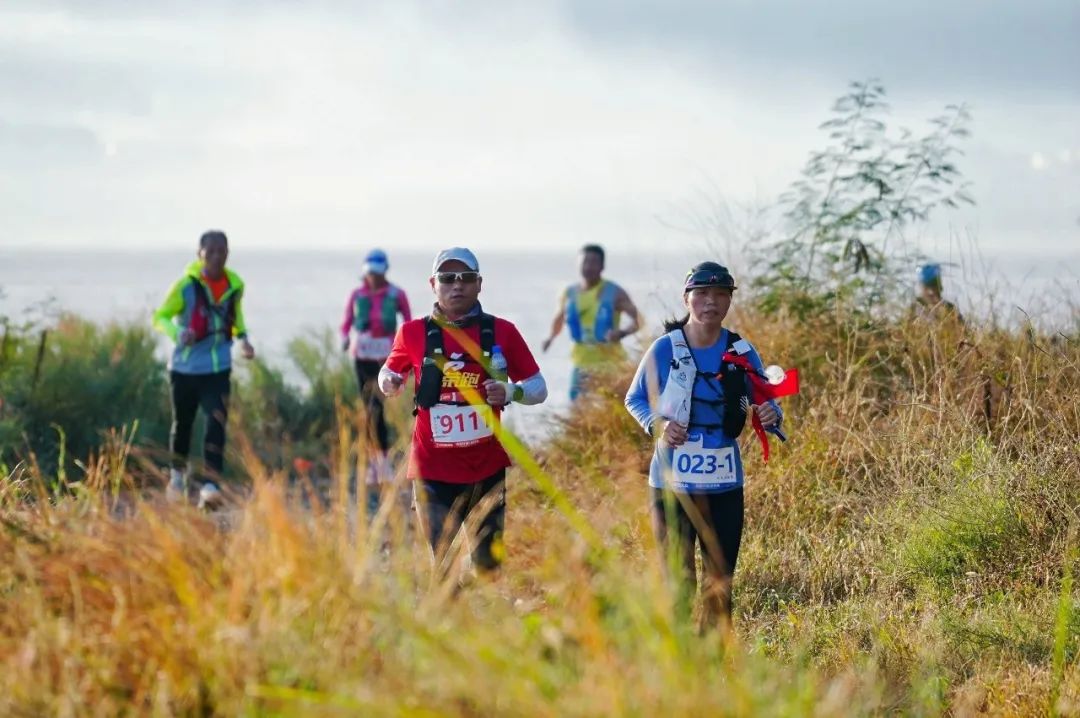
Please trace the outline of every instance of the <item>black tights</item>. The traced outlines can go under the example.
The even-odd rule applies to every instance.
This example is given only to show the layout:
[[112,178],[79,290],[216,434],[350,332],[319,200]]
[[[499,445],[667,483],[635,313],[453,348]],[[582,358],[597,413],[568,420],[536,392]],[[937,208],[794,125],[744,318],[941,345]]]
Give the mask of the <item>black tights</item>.
[[705,609],[704,622],[730,621],[732,583],[741,541],[744,516],[744,497],[742,488],[711,494],[694,494],[667,492],[671,500],[670,510],[678,538],[678,562],[672,566],[670,562],[672,547],[668,539],[669,514],[663,490],[650,488],[653,525],[666,564],[677,571],[681,580],[679,606],[680,611],[688,615],[690,602],[697,583],[695,547],[700,545],[705,573],[702,589]]
[[381,362],[357,359],[355,363],[355,368],[361,399],[364,405],[369,424],[374,430],[374,437],[380,450],[384,453],[388,451],[390,445],[388,428],[384,414],[383,398],[378,386],[378,376],[381,366]]
[[170,433],[170,450],[172,454],[172,466],[181,470],[185,467],[190,450],[192,428],[200,405],[206,415],[206,428],[204,440],[204,459],[207,470],[219,475],[223,472],[228,404],[230,389],[230,370],[216,373],[197,375],[170,372],[170,378],[173,420]]
[[483,481],[471,484],[460,484],[420,479],[416,484],[420,499],[418,509],[430,544],[438,564],[442,563],[448,549],[469,515],[478,509],[478,504],[485,503],[479,510],[484,510],[484,514],[476,517],[477,524],[472,556],[474,565],[481,570],[490,571],[498,568],[502,561],[506,503],[505,470],[501,470]]

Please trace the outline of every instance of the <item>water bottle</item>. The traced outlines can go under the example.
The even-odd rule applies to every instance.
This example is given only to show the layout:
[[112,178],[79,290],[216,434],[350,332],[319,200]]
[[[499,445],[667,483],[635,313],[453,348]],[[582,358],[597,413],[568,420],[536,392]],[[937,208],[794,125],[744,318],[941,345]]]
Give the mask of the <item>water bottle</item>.
[[499,345],[495,345],[492,350],[492,355],[490,361],[490,378],[496,381],[504,382],[508,382],[507,361]]

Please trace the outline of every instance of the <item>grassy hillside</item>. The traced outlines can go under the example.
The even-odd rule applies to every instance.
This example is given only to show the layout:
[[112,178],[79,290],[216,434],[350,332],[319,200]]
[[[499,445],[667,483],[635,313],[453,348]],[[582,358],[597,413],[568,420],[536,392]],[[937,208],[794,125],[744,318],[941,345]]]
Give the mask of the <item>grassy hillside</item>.
[[[730,321],[770,361],[802,369],[803,394],[787,403],[789,437],[765,467],[751,433],[742,445],[747,467],[747,526],[735,584],[735,634],[701,633],[693,621],[676,621],[649,527],[644,473],[651,446],[621,407],[622,386],[604,386],[572,416],[510,476],[507,561],[499,579],[465,585],[435,583],[427,554],[391,503],[370,526],[345,485],[361,451],[355,439],[359,417],[331,410],[339,369],[312,361],[313,374],[328,373],[316,411],[292,435],[289,422],[314,394],[290,394],[271,372],[244,380],[231,461],[238,475],[236,510],[217,518],[161,505],[153,451],[117,432],[98,444],[80,480],[9,458],[9,476],[0,485],[0,714],[10,715],[636,715],[1080,714],[1080,541],[1080,346],[1075,335],[905,323],[871,325],[840,315],[803,323],[742,313]],[[291,450],[320,454],[311,480],[330,475],[329,501],[314,499],[305,478],[292,475]],[[407,437],[405,410],[396,419]]]

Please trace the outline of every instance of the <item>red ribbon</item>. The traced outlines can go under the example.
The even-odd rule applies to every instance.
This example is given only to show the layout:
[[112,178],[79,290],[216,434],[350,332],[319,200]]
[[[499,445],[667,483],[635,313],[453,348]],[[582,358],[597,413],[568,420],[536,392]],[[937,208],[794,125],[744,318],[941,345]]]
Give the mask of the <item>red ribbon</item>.
[[[772,400],[799,393],[799,378],[797,369],[791,369],[787,370],[783,381],[778,384],[773,384],[759,374],[746,357],[729,353],[725,353],[722,359],[723,363],[737,366],[745,370],[750,378],[751,384],[751,402],[756,405]],[[767,463],[770,455],[770,448],[766,432],[756,412],[751,411],[753,428],[758,437],[762,447],[764,463]]]

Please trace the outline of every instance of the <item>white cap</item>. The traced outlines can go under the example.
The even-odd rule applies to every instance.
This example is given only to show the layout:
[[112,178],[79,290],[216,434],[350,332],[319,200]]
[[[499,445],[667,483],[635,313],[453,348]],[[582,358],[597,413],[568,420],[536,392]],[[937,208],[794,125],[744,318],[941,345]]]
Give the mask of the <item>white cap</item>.
[[389,265],[387,256],[385,252],[376,248],[367,254],[363,268],[364,273],[384,274],[387,272]]
[[432,268],[433,277],[441,268],[447,262],[456,260],[462,262],[472,271],[479,271],[478,261],[472,251],[466,248],[460,247],[453,247],[443,250],[438,253],[434,261]]
[[388,263],[384,261],[383,262],[375,261],[369,261],[364,263],[363,268],[363,274],[386,274],[388,270]]

